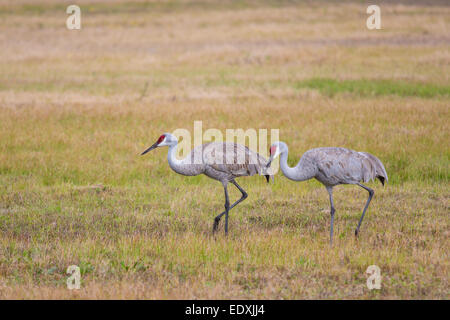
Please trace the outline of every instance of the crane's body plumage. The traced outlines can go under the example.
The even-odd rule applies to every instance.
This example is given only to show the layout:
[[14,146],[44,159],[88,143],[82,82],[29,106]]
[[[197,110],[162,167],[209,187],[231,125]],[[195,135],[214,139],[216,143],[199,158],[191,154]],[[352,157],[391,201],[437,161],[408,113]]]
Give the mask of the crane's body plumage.
[[[163,146],[168,146],[168,163],[172,170],[180,174],[187,176],[194,176],[203,174],[222,183],[225,193],[225,211],[216,217],[214,221],[213,231],[216,231],[222,215],[226,215],[225,230],[226,234],[228,231],[228,212],[235,206],[248,197],[247,193],[236,183],[235,178],[246,176],[252,176],[256,174],[264,175],[269,182],[270,170],[267,166],[268,162],[264,157],[242,145],[234,143],[227,143],[213,142],[204,144],[196,147],[183,159],[178,159],[176,156],[178,141],[176,137],[169,133],[166,133],[160,137],[156,143],[142,153],[142,155],[155,148]],[[235,185],[242,192],[242,197],[230,206],[227,188],[229,182]]]
[[204,145],[203,152],[203,158],[206,168],[205,174],[214,179],[221,180],[230,181],[235,178],[243,176],[252,176],[256,174],[266,175],[266,166],[268,161],[263,157],[257,153],[242,145],[234,143],[210,143]]
[[369,153],[356,151],[344,148],[328,147],[310,149],[304,153],[295,169],[297,173],[296,177],[303,177],[305,171],[309,174],[307,175],[315,178],[326,186],[331,187],[341,184],[356,184],[360,182],[368,182],[372,180],[378,179],[384,184],[387,179],[387,174],[383,165],[379,159]]
[[325,186],[330,196],[331,212],[330,243],[332,243],[334,215],[335,211],[332,192],[334,186],[342,184],[355,184],[365,189],[369,192],[369,197],[364,208],[361,218],[355,232],[356,236],[357,235],[366,211],[374,193],[372,189],[361,184],[378,178],[383,185],[389,180],[383,164],[378,158],[369,153],[356,151],[344,148],[330,147],[326,147],[311,149],[304,153],[295,167],[291,167],[287,164],[288,154],[288,146],[283,142],[275,142],[271,148],[271,156],[268,167],[273,159],[280,155],[280,166],[283,173],[287,178],[296,181],[303,181],[315,178]]
[[263,157],[257,153],[242,145],[234,143],[227,143],[211,142],[196,147],[183,159],[179,161],[176,157],[176,151],[177,145],[169,146],[168,159],[170,167],[176,172],[183,175],[190,176],[204,174],[213,179],[226,183],[238,177],[247,176],[252,176],[256,174],[266,175],[266,166],[268,161]]

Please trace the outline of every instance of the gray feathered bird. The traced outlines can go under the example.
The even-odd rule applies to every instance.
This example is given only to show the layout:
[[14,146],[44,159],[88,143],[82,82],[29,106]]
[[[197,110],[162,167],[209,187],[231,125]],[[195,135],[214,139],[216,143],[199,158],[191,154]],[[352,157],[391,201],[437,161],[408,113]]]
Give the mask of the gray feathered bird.
[[381,161],[371,154],[364,152],[359,152],[343,148],[328,147],[311,149],[304,153],[297,165],[293,168],[288,166],[287,162],[288,156],[288,146],[283,142],[275,142],[270,149],[270,157],[268,167],[277,156],[280,156],[280,166],[283,173],[287,178],[296,181],[304,181],[314,178],[321,182],[326,188],[329,194],[331,209],[330,243],[332,245],[334,216],[335,211],[332,192],[334,186],[342,184],[355,184],[363,188],[369,192],[369,196],[357,227],[354,234],[357,236],[366,211],[374,194],[372,189],[360,183],[372,180],[379,179],[383,185],[389,180],[385,169]]
[[[217,230],[221,218],[225,214],[225,234],[228,234],[228,214],[231,209],[248,197],[246,191],[236,183],[235,178],[246,176],[251,176],[257,174],[264,175],[269,183],[269,171],[267,167],[268,162],[264,157],[242,145],[234,143],[221,143],[217,142],[207,143],[196,147],[185,158],[180,160],[176,158],[178,139],[173,135],[169,133],[165,133],[150,147],[143,152],[142,155],[158,147],[169,146],[168,157],[169,166],[177,173],[188,176],[194,176],[203,174],[222,183],[225,193],[225,211],[220,214],[214,219],[213,232]],[[242,197],[230,206],[227,185],[229,182],[235,185],[242,194]]]

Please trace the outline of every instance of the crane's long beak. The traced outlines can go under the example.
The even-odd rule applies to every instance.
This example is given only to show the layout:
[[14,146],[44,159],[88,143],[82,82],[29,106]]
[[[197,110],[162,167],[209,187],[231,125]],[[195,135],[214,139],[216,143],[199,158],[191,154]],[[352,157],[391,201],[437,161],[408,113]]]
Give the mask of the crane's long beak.
[[143,152],[143,153],[140,154],[143,155],[144,155],[150,151],[158,147],[158,142],[157,142],[154,144]]

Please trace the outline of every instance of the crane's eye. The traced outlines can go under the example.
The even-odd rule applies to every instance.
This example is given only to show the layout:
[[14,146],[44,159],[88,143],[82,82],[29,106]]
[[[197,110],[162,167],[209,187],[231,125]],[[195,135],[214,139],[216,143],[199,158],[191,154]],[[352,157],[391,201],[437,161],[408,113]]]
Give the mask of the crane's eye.
[[165,138],[165,135],[161,135],[158,140],[157,142],[158,144],[162,142]]

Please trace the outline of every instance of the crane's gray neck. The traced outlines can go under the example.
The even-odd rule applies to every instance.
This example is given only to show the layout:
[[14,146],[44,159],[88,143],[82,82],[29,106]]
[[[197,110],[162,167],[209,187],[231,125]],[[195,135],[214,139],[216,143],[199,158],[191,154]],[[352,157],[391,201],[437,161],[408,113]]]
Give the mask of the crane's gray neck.
[[286,151],[280,154],[280,166],[283,173],[286,177],[292,180],[297,180],[295,179],[296,175],[296,171],[295,168],[290,168],[287,162],[288,156],[288,151]]
[[175,145],[170,145],[168,151],[168,158],[169,166],[176,172],[180,174],[184,174],[182,172],[184,168],[183,169],[182,161],[176,158],[177,148],[178,144],[173,144]]
[[168,158],[169,166],[177,173],[188,176],[193,176],[202,173],[202,166],[191,163],[189,154],[185,159],[180,160],[176,157],[177,149],[178,144],[174,144],[169,146],[168,154]]
[[291,180],[298,181],[303,181],[311,179],[315,176],[315,171],[313,167],[301,159],[298,164],[294,167],[289,167],[287,162],[288,156],[288,150],[280,154],[280,166],[282,171],[285,176]]

